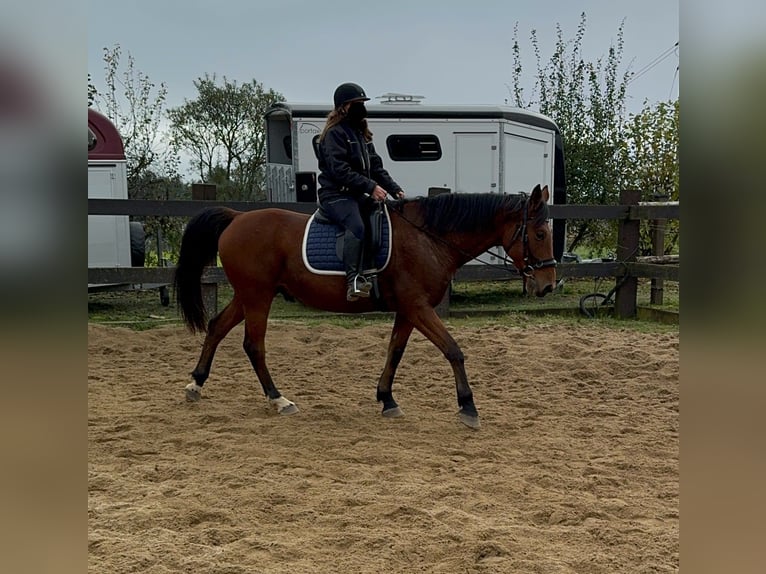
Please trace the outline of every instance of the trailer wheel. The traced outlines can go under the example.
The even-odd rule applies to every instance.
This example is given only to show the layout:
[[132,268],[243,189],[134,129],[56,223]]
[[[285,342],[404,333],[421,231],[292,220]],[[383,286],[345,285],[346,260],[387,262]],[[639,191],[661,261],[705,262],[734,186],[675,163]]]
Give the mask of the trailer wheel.
[[159,289],[160,298],[161,306],[168,307],[170,303],[170,299],[168,286],[161,286]]
[[131,254],[131,266],[136,267],[143,267],[145,263],[145,231],[142,223],[138,222],[129,222]]

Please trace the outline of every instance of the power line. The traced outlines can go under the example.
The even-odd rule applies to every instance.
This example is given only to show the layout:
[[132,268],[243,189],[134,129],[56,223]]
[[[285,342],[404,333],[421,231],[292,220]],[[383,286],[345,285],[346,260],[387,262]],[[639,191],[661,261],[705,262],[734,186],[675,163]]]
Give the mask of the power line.
[[641,75],[656,65],[661,61],[668,57],[670,54],[676,50],[678,46],[678,41],[672,46],[665,50],[646,65],[636,73],[637,77]]
[[626,81],[626,85],[644,75],[663,61],[676,52],[679,45],[678,40],[674,45],[665,50],[642,68]]

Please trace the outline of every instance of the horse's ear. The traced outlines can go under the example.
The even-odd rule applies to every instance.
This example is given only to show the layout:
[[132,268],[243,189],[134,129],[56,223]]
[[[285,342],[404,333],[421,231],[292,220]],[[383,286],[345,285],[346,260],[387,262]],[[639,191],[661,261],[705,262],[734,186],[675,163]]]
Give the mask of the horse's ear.
[[547,203],[549,198],[549,192],[547,184],[541,189],[540,185],[538,183],[533,190],[530,199],[531,205],[537,205],[541,203]]

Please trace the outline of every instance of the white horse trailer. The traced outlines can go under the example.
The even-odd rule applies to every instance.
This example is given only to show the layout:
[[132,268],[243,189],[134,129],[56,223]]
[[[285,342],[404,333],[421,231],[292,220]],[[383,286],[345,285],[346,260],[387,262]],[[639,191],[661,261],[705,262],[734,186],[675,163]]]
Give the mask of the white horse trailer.
[[[453,192],[530,193],[536,184],[547,185],[553,190],[551,203],[562,204],[566,202],[566,187],[563,146],[559,129],[550,118],[527,110],[503,106],[428,106],[417,103],[393,104],[368,104],[368,124],[373,133],[376,150],[382,158],[384,166],[410,197],[424,196],[445,191]],[[318,166],[315,147],[331,107],[327,105],[294,104],[281,102],[272,106],[265,114],[267,155],[266,174],[267,199],[273,202],[316,202]],[[565,220],[553,221],[554,255],[560,261],[564,250],[565,236]]]

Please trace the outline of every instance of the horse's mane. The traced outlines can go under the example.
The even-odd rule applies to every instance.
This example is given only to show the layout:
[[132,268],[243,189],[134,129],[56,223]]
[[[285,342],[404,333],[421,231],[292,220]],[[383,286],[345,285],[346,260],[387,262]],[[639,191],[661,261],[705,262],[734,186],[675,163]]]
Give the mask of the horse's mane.
[[[431,197],[406,200],[406,203],[414,204],[419,208],[422,221],[423,228],[437,233],[456,232],[472,232],[482,228],[492,221],[498,212],[502,210],[511,212],[521,210],[528,196],[523,194],[459,193],[446,193]],[[535,214],[534,224],[538,225],[548,219],[548,207],[546,205]]]

